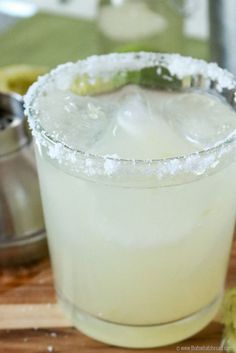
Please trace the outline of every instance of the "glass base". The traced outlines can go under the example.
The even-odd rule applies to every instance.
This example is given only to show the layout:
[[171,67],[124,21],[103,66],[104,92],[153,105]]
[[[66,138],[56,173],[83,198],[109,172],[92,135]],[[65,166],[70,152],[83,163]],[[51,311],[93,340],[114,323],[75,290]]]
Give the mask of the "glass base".
[[183,340],[195,334],[205,327],[215,316],[221,303],[222,295],[219,296],[207,306],[190,316],[178,320],[163,324],[143,326],[137,326],[118,324],[103,320],[93,316],[80,310],[59,295],[58,294],[59,303],[62,307],[66,315],[74,325],[78,329],[85,334],[99,341],[112,345],[130,348],[152,348],[172,344]]

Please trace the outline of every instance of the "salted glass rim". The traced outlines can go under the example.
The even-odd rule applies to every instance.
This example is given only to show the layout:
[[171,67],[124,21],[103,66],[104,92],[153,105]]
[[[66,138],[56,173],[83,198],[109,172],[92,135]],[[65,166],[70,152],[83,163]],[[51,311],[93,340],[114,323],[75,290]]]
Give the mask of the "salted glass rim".
[[[114,75],[114,72],[131,71],[140,70],[144,68],[158,67],[168,69],[171,77],[175,77],[182,80],[199,76],[204,80],[209,80],[209,86],[213,85],[215,91],[222,95],[222,92],[229,91],[233,97],[232,102],[226,101],[236,112],[236,82],[233,75],[228,71],[219,67],[216,63],[209,63],[201,59],[196,59],[178,54],[167,54],[148,52],[117,54],[111,54],[96,56],[92,56],[72,64],[72,62],[60,65],[55,69],[38,79],[29,89],[25,97],[25,111],[29,121],[29,124],[36,141],[44,145],[47,143],[58,147],[66,153],[68,161],[68,152],[80,158],[101,162],[107,161],[118,162],[122,164],[135,166],[146,165],[164,164],[178,162],[180,163],[185,161],[210,155],[216,153],[220,154],[219,158],[223,153],[219,152],[225,148],[227,153],[229,148],[236,140],[236,129],[224,139],[211,147],[177,156],[163,158],[147,159],[121,158],[109,155],[104,156],[86,152],[79,149],[73,148],[61,141],[56,139],[47,133],[46,129],[41,126],[38,116],[38,111],[34,109],[34,104],[44,85],[59,75],[63,72],[74,70],[75,74],[88,74],[93,78],[100,73],[109,72]],[[207,92],[206,86],[201,90]],[[197,86],[192,86],[194,88],[200,88]],[[54,155],[54,159],[58,157]]]

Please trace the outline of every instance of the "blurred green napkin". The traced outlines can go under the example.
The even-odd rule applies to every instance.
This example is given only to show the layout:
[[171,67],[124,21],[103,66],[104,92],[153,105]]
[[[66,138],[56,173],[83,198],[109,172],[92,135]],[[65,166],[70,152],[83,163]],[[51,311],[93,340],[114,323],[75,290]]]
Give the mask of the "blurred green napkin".
[[0,47],[1,51],[0,60],[0,66],[15,64],[29,64],[52,67],[67,61],[74,61],[92,54],[98,53],[98,44],[96,26],[93,21],[75,18],[40,13],[35,16],[18,22],[11,28],[4,32],[0,33]]

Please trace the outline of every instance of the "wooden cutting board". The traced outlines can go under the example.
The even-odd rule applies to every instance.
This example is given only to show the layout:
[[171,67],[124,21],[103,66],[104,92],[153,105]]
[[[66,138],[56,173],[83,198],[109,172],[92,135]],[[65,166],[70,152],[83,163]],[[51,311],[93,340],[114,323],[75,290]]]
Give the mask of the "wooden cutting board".
[[[47,259],[36,264],[12,270],[6,269],[0,271],[0,353],[40,353],[45,352],[82,353],[122,353],[130,351],[139,353],[146,352],[155,352],[166,353],[179,351],[190,352],[197,351],[206,352],[219,350],[222,334],[222,325],[216,321],[212,322],[209,326],[195,336],[183,342],[163,348],[148,350],[129,350],[105,345],[89,338],[70,326],[63,315],[56,303],[51,270],[49,260]],[[236,285],[236,238],[233,244],[227,279],[227,287],[231,287]]]

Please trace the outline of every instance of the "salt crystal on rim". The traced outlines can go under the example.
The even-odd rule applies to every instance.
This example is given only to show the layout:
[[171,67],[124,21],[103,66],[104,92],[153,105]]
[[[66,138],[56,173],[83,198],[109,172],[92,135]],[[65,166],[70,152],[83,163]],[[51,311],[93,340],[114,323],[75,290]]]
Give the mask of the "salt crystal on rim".
[[[83,173],[88,176],[99,175],[115,176],[123,174],[127,176],[137,174],[143,175],[156,176],[160,179],[171,177],[184,173],[189,173],[195,175],[202,175],[210,168],[214,168],[220,164],[219,161],[222,156],[230,152],[235,145],[235,136],[231,137],[228,142],[224,141],[218,146],[208,150],[198,152],[177,158],[171,158],[164,160],[143,161],[119,160],[118,156],[110,157],[106,156],[102,157],[96,156],[91,154],[87,155],[80,151],[72,151],[60,141],[56,142],[49,138],[46,140],[42,133],[44,131],[40,125],[39,114],[37,104],[37,97],[49,82],[53,82],[61,89],[65,90],[69,88],[72,81],[77,75],[87,74],[92,81],[97,75],[107,78],[111,77],[117,72],[122,72],[128,70],[135,71],[147,67],[157,67],[157,74],[160,74],[160,68],[167,68],[171,75],[181,79],[190,76],[200,75],[214,82],[216,89],[220,92],[224,89],[231,90],[236,88],[236,84],[233,75],[216,64],[207,62],[189,57],[183,57],[178,54],[163,54],[143,52],[139,53],[113,54],[98,56],[94,56],[76,63],[69,63],[59,66],[48,74],[39,78],[37,82],[32,85],[25,96],[25,112],[29,119],[29,124],[37,142],[46,148],[50,158],[56,160],[60,163],[67,162],[74,164],[73,171],[77,168],[78,173]],[[234,96],[236,102],[236,93]]]

